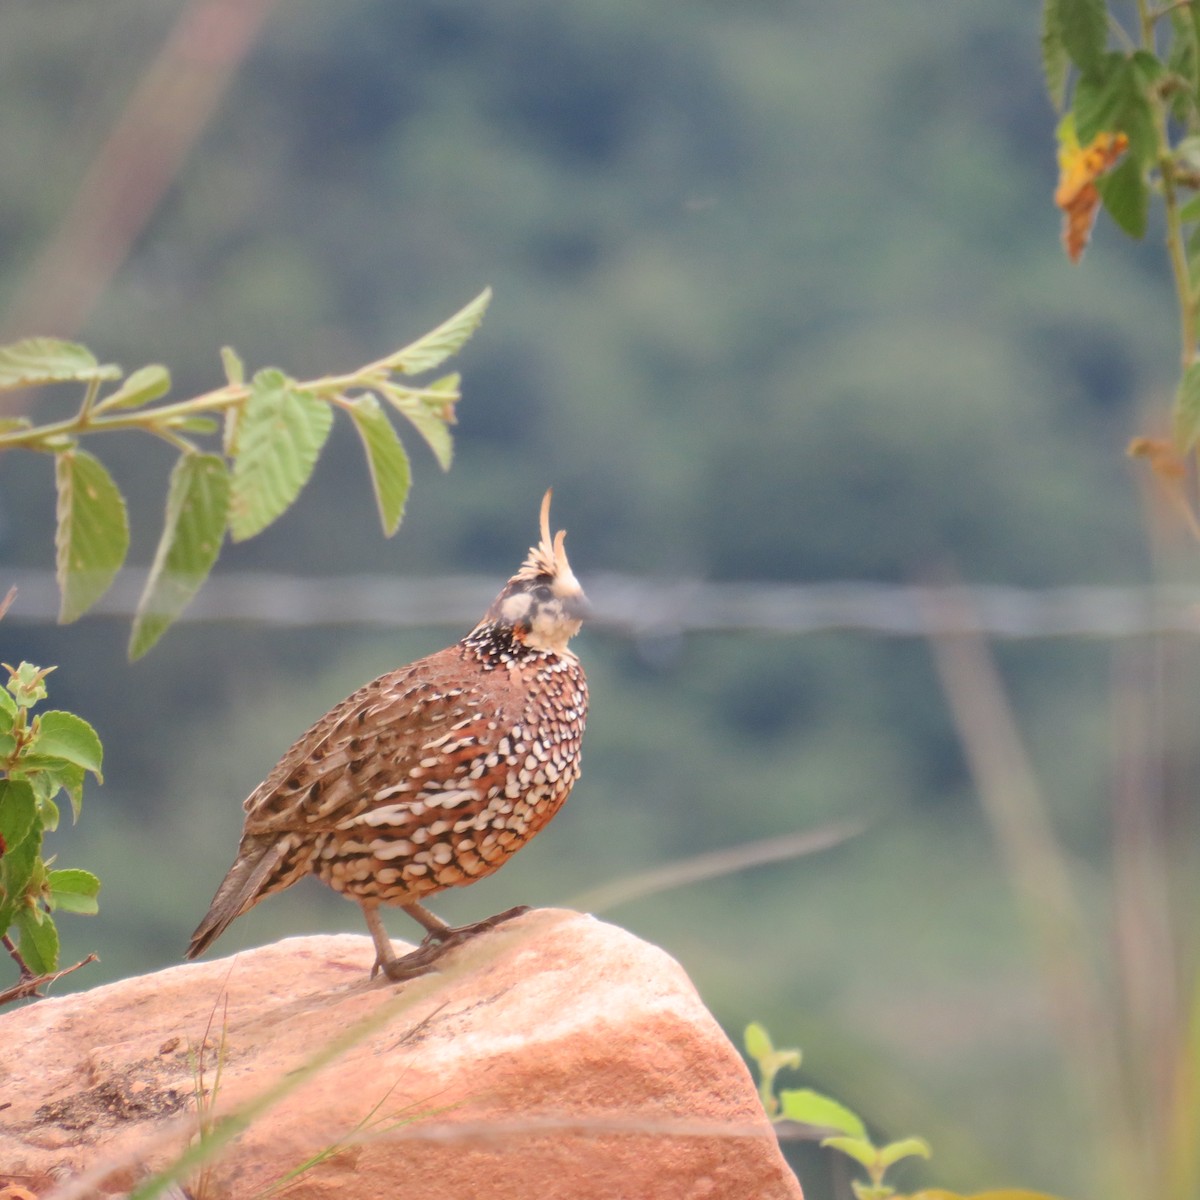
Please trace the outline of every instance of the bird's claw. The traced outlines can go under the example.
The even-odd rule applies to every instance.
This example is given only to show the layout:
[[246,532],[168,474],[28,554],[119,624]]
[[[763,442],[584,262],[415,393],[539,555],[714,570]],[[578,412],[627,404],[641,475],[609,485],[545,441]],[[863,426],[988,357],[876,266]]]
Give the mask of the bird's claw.
[[372,980],[381,969],[389,980],[397,982],[413,978],[431,971],[442,955],[478,934],[491,930],[500,924],[530,911],[529,906],[517,906],[492,917],[468,925],[429,932],[416,950],[400,958],[383,961],[377,957],[371,975]]

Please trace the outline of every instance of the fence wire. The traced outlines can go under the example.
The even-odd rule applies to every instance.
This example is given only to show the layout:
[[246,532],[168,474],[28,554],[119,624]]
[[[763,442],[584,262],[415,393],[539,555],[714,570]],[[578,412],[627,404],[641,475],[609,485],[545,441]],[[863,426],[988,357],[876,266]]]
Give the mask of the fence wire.
[[[1200,632],[1200,589],[1186,586],[1068,586],[1039,589],[979,584],[939,587],[860,582],[787,583],[662,580],[607,573],[589,576],[585,585],[595,611],[589,625],[634,638],[732,632],[787,635],[848,631],[890,637],[924,637],[936,633],[973,632],[1000,639],[1087,637],[1118,639],[1155,634]],[[498,589],[494,577],[452,576],[411,579],[375,575],[307,577],[259,572],[216,573],[180,618],[185,622],[244,623],[273,627],[355,626],[390,629],[467,626],[477,620]],[[18,593],[6,620],[37,624],[54,623],[58,609],[57,587],[52,572],[0,568],[0,595],[14,585]],[[144,572],[124,571],[93,611],[99,616],[127,619],[134,613],[145,579]]]

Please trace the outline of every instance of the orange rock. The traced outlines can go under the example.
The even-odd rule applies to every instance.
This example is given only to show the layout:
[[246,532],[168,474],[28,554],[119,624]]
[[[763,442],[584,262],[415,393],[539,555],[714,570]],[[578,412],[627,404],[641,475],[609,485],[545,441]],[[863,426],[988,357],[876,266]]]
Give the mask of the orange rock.
[[[281,1094],[209,1163],[206,1196],[249,1200],[316,1155],[324,1155],[288,1188],[289,1200],[352,1196],[356,1200],[467,1200],[475,1196],[529,1200],[802,1200],[799,1186],[780,1154],[748,1073],[679,966],[663,952],[610,925],[573,913],[545,909],[516,919],[448,953],[438,973],[397,985],[365,978],[375,954],[369,938],[350,935],[296,938],[224,959],[182,966],[0,1014],[0,1103],[0,1180],[11,1174],[44,1198],[119,1194],[175,1159],[196,1133],[197,1062],[211,1125],[277,1088]],[[199,1168],[181,1182],[197,1189]]]

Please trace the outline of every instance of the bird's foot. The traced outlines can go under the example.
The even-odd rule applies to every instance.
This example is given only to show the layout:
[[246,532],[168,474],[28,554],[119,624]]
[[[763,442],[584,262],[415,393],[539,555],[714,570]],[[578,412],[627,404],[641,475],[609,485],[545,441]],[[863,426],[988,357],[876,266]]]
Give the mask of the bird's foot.
[[494,928],[500,924],[530,911],[529,906],[517,906],[489,918],[467,925],[429,932],[416,950],[401,958],[382,961],[377,958],[371,977],[381,970],[392,981],[403,981],[432,971],[443,954],[473,937]]
[[459,944],[478,934],[485,932],[504,922],[522,915],[530,911],[529,906],[517,906],[485,919],[467,925],[429,931],[422,943],[422,947],[439,945],[445,948]]

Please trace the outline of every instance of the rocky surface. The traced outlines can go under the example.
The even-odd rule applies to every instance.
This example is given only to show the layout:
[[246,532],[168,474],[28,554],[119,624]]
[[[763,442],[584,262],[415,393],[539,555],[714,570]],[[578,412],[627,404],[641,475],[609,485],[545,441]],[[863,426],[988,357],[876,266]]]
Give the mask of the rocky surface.
[[[0,1184],[19,1183],[40,1198],[121,1194],[196,1142],[198,1090],[203,1086],[206,1125],[230,1136],[217,1158],[183,1172],[180,1182],[198,1200],[260,1197],[299,1166],[319,1156],[287,1189],[290,1200],[351,1196],[356,1200],[470,1200],[602,1200],[799,1199],[802,1193],[780,1154],[748,1073],[678,965],[669,956],[617,928],[575,913],[540,909],[450,951],[439,972],[397,985],[366,977],[374,956],[369,938],[349,935],[296,938],[224,959],[184,966],[0,1013]],[[253,1118],[238,1131],[221,1119],[238,1112]]]

